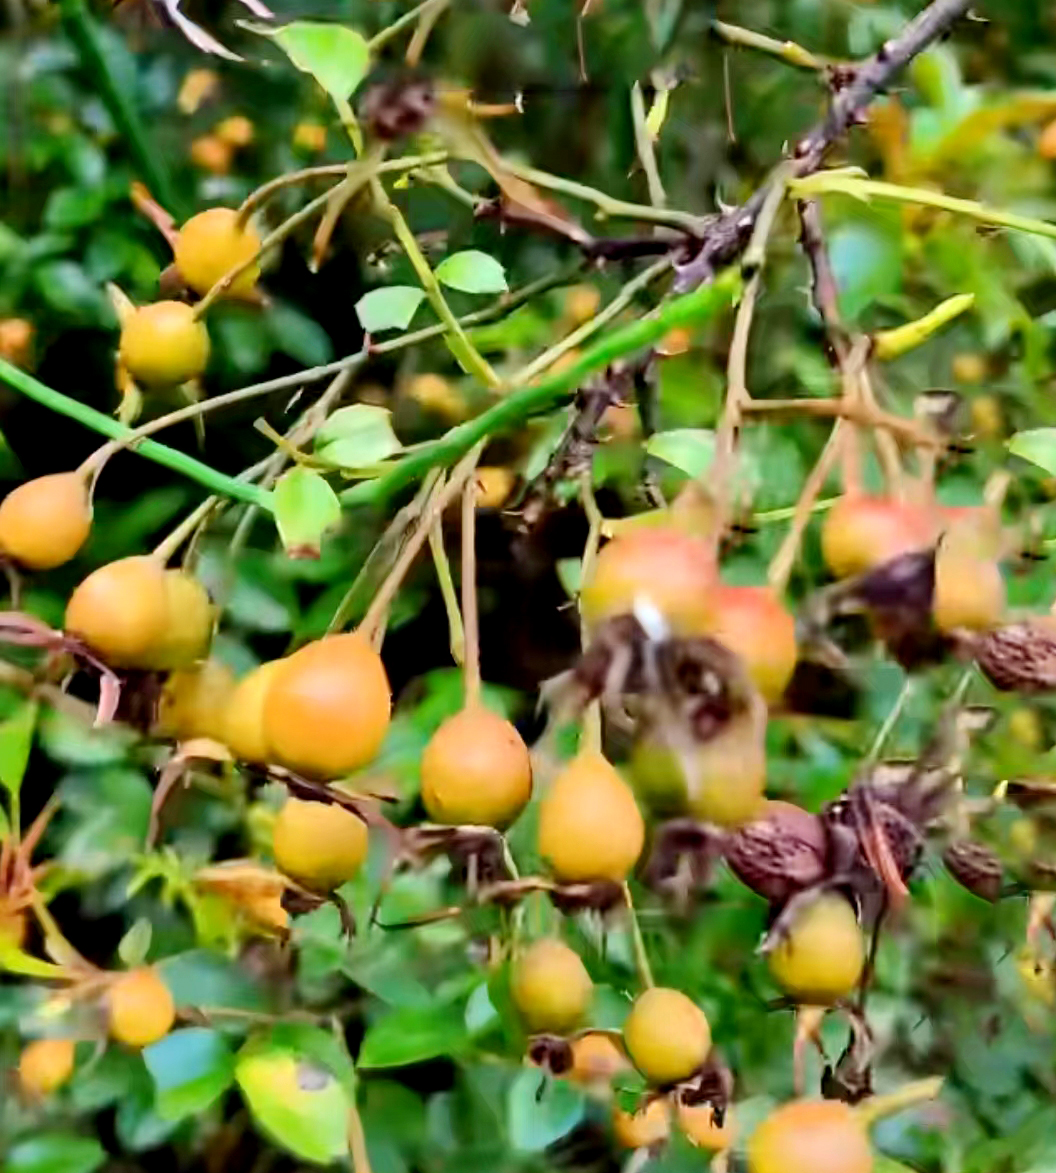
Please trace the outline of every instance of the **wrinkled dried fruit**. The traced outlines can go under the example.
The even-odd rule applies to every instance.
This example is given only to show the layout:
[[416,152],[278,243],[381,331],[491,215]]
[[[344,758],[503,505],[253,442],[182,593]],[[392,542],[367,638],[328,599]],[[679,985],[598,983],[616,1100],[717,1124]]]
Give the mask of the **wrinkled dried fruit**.
[[510,984],[512,999],[529,1032],[538,1033],[566,1034],[579,1025],[589,1008],[593,992],[593,983],[579,955],[559,939],[545,938],[534,942],[512,962],[510,974]]
[[1001,896],[1004,880],[1003,867],[998,857],[985,845],[969,840],[962,840],[950,844],[943,853],[943,863],[956,881],[979,898],[991,902],[997,901]]
[[728,866],[743,883],[772,904],[783,905],[795,892],[814,886],[824,878],[827,850],[826,834],[821,819],[793,804],[771,800],[764,805],[761,817],[739,828],[727,841],[725,856]]
[[711,1035],[710,1026],[704,1012],[682,992],[671,988],[655,987],[644,991],[636,1000],[624,1024],[623,1033],[628,1054],[640,1073],[651,1083],[662,1086],[687,1079],[703,1065],[711,1049]]

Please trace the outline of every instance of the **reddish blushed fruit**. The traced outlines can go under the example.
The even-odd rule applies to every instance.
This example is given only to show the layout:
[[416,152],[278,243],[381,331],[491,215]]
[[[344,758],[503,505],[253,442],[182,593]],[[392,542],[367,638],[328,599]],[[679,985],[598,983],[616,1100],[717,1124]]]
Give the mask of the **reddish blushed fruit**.
[[637,605],[643,603],[654,607],[678,635],[697,635],[706,633],[713,616],[712,592],[716,582],[716,565],[712,544],[667,525],[628,530],[612,539],[599,552],[593,573],[581,591],[580,604],[585,621],[593,625],[616,615],[632,613]]
[[281,661],[272,676],[264,700],[264,731],[274,761],[302,774],[323,779],[337,778],[367,764],[377,753],[388,728],[391,712],[391,691],[381,659],[364,637],[354,633],[330,636],[314,641]]
[[579,955],[563,942],[555,938],[544,938],[534,942],[512,962],[510,973],[510,986],[512,999],[527,1029],[534,1033],[566,1034],[578,1026],[588,1011],[593,993],[593,983]]
[[422,799],[430,818],[439,823],[450,825],[471,824],[504,828],[514,821],[532,795],[532,772],[529,751],[516,729],[510,722],[480,705],[472,705],[450,718],[441,725],[426,746],[421,763],[421,787]]
[[755,1130],[748,1142],[748,1173],[873,1173],[874,1161],[865,1126],[852,1107],[837,1100],[801,1100],[786,1104],[769,1115]]
[[163,387],[174,386],[198,377],[204,372],[210,353],[209,337],[205,325],[195,317],[192,307],[182,302],[162,301],[134,310],[122,325],[119,346],[119,358],[132,379],[148,387]]
[[77,471],[38,477],[14,488],[0,503],[0,551],[30,570],[50,569],[66,563],[76,555],[90,535],[93,514],[86,477]]
[[837,578],[851,577],[865,572],[902,554],[927,547],[938,536],[935,520],[928,511],[891,498],[860,495],[844,497],[831,509],[822,526],[821,535],[822,554],[829,569]]
[[636,863],[644,846],[645,826],[632,792],[614,768],[600,753],[585,750],[572,760],[552,782],[539,807],[538,852],[549,864],[556,877],[563,882],[623,881]]
[[711,1032],[709,1022],[703,1011],[681,991],[662,987],[654,987],[646,990],[637,998],[625,1022],[623,1030],[624,1041],[628,1054],[638,1071],[651,1083],[662,1086],[685,1080],[702,1067],[711,1050]]
[[[237,210],[218,206],[197,214],[183,225],[174,244],[175,263],[180,276],[189,288],[201,295],[205,294],[232,269],[253,259],[260,250],[261,238],[252,225],[239,223]],[[245,296],[252,291],[260,275],[259,265],[254,262],[236,278],[227,291],[230,296]]]
[[277,816],[273,830],[273,852],[276,864],[281,871],[309,890],[321,892],[330,892],[354,877],[363,865],[369,849],[369,837],[365,823],[352,812],[338,805],[288,798]]
[[719,585],[712,594],[713,615],[709,634],[742,659],[750,677],[765,699],[771,703],[780,699],[794,671],[797,659],[795,619],[767,587]]
[[121,975],[111,986],[108,992],[109,1032],[114,1039],[131,1047],[139,1048],[148,1046],[164,1037],[173,1026],[175,1019],[175,1005],[169,988],[152,967],[142,967]]

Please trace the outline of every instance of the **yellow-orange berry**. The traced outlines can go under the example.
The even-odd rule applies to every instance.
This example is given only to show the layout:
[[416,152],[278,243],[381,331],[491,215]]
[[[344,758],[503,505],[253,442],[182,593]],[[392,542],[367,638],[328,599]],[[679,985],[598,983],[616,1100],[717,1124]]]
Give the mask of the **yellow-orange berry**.
[[[175,264],[180,275],[189,288],[203,295],[231,270],[255,257],[261,246],[260,236],[250,224],[240,224],[236,209],[216,207],[200,213],[188,220],[180,230],[174,245]],[[260,276],[260,266],[254,262],[237,277],[227,291],[230,296],[245,296],[251,292]]]
[[802,1004],[827,1005],[852,994],[863,972],[865,957],[865,941],[855,913],[848,900],[840,894],[825,893],[802,909],[787,931],[768,955],[769,968],[774,979],[787,994]]
[[22,1088],[29,1095],[43,1097],[51,1094],[68,1081],[73,1071],[75,1058],[75,1046],[73,1041],[67,1038],[38,1039],[26,1045],[20,1056],[18,1068],[19,1081]]
[[627,1149],[652,1148],[666,1141],[670,1133],[670,1112],[666,1101],[660,1097],[649,1101],[646,1106],[630,1113],[618,1107],[614,1107],[612,1120],[614,1137],[620,1146]]
[[76,555],[89,536],[93,516],[86,478],[76,471],[38,477],[15,488],[0,502],[0,550],[25,567],[36,570],[50,569],[66,563]]
[[589,1008],[593,992],[593,983],[579,955],[557,938],[544,938],[534,942],[512,962],[510,977],[511,996],[529,1032],[565,1034],[579,1025]]
[[195,317],[192,307],[182,302],[160,301],[134,310],[123,324],[119,344],[119,358],[133,380],[148,387],[174,386],[199,376],[204,372],[210,353],[209,337],[205,325]]
[[119,667],[147,667],[150,655],[163,639],[169,614],[166,593],[164,568],[158,560],[148,556],[133,556],[106,564],[90,574],[76,587],[68,602],[65,617],[65,632],[81,638],[107,662]]
[[653,1084],[666,1085],[686,1079],[703,1065],[711,1049],[710,1025],[703,1011],[682,992],[671,988],[655,987],[646,990],[637,998],[623,1027],[624,1042],[630,1058],[641,1074]]
[[755,1130],[748,1142],[748,1173],[872,1173],[874,1162],[865,1127],[861,1119],[850,1106],[838,1100],[802,1100],[783,1105],[766,1118]]
[[781,604],[770,589],[765,587],[719,585],[712,594],[713,615],[709,634],[741,658],[750,677],[765,699],[772,703],[780,699],[794,671],[797,659],[795,619]]
[[223,716],[223,734],[220,738],[236,758],[246,762],[265,763],[269,760],[270,748],[265,734],[264,705],[266,693],[281,661],[275,660],[260,665],[240,680],[228,700]]
[[306,888],[314,891],[329,892],[344,884],[358,872],[367,856],[369,840],[366,824],[352,812],[338,805],[288,798],[277,816],[273,831],[273,850],[275,861],[280,870]]
[[132,1047],[146,1047],[159,1040],[169,1032],[175,1020],[175,1007],[171,992],[156,970],[150,967],[142,967],[121,975],[111,986],[108,992],[109,1032],[114,1039]]

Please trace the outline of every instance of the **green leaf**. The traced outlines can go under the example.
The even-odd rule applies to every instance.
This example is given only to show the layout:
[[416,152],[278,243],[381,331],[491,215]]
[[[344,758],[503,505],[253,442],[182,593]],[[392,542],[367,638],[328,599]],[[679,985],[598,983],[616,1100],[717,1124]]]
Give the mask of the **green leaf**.
[[874,216],[868,220],[841,225],[832,233],[830,248],[832,266],[838,286],[840,309],[847,318],[853,319],[877,300],[898,292],[901,288],[903,267],[901,221]]
[[380,1068],[402,1066],[441,1056],[459,1055],[465,1051],[468,1040],[462,1016],[449,1007],[432,1005],[426,1007],[407,1007],[381,1017],[368,1028],[358,1059],[360,1068]]
[[477,294],[500,293],[508,289],[504,268],[494,257],[477,250],[466,250],[447,257],[437,268],[435,274],[438,280],[452,288],[463,292]]
[[407,329],[425,295],[423,290],[410,286],[390,286],[370,291],[362,296],[356,304],[356,311],[364,330],[371,334],[390,329]]
[[350,1100],[342,1085],[324,1068],[288,1050],[251,1045],[238,1056],[235,1069],[236,1080],[256,1121],[275,1141],[303,1160],[324,1164],[335,1160],[347,1151],[346,1123]]
[[1033,429],[1016,433],[1008,442],[1008,449],[1013,454],[1036,465],[1051,475],[1056,475],[1056,427]]
[[154,1081],[156,1097],[155,1109],[160,1117],[169,1120],[177,1120],[202,1112],[218,1099],[234,1080],[235,1069],[234,1058],[224,1038],[215,1030],[194,1027],[175,1031],[143,1051],[143,1059]]
[[400,451],[403,447],[392,429],[391,412],[385,407],[361,403],[341,408],[328,418],[316,437],[315,452],[322,459],[336,466],[351,469],[361,469],[380,462]]
[[60,980],[67,976],[65,970],[60,966],[32,956],[23,951],[6,937],[0,935],[0,971],[19,975],[47,980]]
[[332,98],[342,102],[351,96],[370,67],[370,52],[365,38],[355,30],[341,25],[302,21],[297,21],[277,29],[255,24],[247,25],[255,32],[272,37],[286,53],[296,68],[313,76]]
[[101,1166],[106,1159],[106,1153],[96,1139],[58,1133],[39,1136],[19,1143],[8,1151],[3,1166],[5,1173],[92,1173]]
[[292,557],[318,557],[323,535],[340,520],[341,508],[337,495],[322,475],[300,466],[296,466],[277,480],[274,491],[274,515],[285,550]]
[[79,228],[92,224],[101,217],[106,201],[106,195],[103,187],[71,187],[57,189],[51,193],[46,202],[43,215],[44,223],[50,228],[60,231]]
[[34,701],[25,701],[13,715],[0,724],[0,783],[12,796],[19,792],[29,760],[38,714],[38,704]]
[[[548,1079],[537,1069],[526,1067],[516,1077],[508,1092],[506,1108],[510,1142],[513,1147],[523,1152],[541,1152],[549,1145],[566,1134],[579,1123],[585,1111],[586,1101],[584,1094],[567,1080]],[[540,1096],[540,1087],[543,1080],[547,1080]]]
[[316,366],[329,362],[333,356],[333,348],[329,335],[315,320],[289,303],[275,302],[268,311],[268,325],[275,349],[292,357],[306,366]]
[[118,945],[118,956],[126,968],[133,969],[142,965],[146,958],[149,951],[152,937],[152,923],[148,918],[140,917],[125,934]]
[[715,435],[713,431],[705,429],[684,428],[653,434],[646,442],[646,451],[651,455],[663,460],[684,472],[690,477],[699,477],[709,466],[714,456],[715,444]]
[[257,981],[250,977],[245,969],[234,961],[203,949],[195,949],[166,958],[158,967],[177,1005],[204,1006],[266,1012],[270,1005]]

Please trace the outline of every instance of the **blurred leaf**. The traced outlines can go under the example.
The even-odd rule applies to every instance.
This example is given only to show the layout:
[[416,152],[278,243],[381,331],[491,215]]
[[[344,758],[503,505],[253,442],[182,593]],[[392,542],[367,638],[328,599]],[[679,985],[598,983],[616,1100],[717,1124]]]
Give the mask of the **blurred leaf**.
[[106,1153],[97,1140],[67,1134],[46,1134],[18,1143],[7,1152],[3,1167],[6,1173],[91,1173],[100,1167],[107,1158]]
[[1008,449],[1013,454],[1036,465],[1051,475],[1056,475],[1056,428],[1039,428],[1016,433],[1008,442]]
[[105,192],[100,187],[74,187],[57,189],[51,193],[46,202],[43,215],[44,223],[50,228],[61,231],[83,227],[92,224],[100,218],[106,203]]
[[0,784],[13,796],[20,791],[31,751],[37,722],[38,706],[35,701],[26,701],[13,715],[0,724]]
[[317,472],[300,466],[296,466],[278,479],[273,494],[275,519],[284,548],[291,557],[316,557],[319,553],[323,537],[341,518],[341,506],[336,494],[324,477]]
[[0,971],[19,975],[47,980],[61,980],[67,972],[60,966],[32,956],[26,953],[5,936],[0,935]]
[[39,734],[41,746],[50,758],[64,764],[74,766],[104,765],[123,761],[136,738],[134,732],[126,726],[116,724],[97,728],[78,718],[57,709],[47,709],[40,715]]
[[135,922],[122,938],[118,946],[118,955],[124,966],[128,969],[138,968],[146,960],[150,947],[152,936],[152,925],[149,919],[140,917]]
[[358,1059],[358,1065],[363,1068],[380,1068],[401,1066],[440,1056],[463,1054],[467,1047],[468,1039],[462,1015],[445,1006],[434,1004],[426,1007],[400,1009],[380,1017],[369,1026]]
[[500,262],[488,254],[477,250],[465,250],[445,258],[436,268],[435,275],[443,284],[460,291],[473,294],[501,293],[507,291],[508,287],[504,269]]
[[347,1093],[333,1075],[318,1065],[286,1050],[255,1047],[251,1045],[238,1056],[235,1069],[236,1080],[255,1119],[274,1140],[303,1160],[326,1164],[347,1153],[347,1117],[350,1103]]
[[196,949],[167,958],[157,966],[178,1005],[238,1009],[259,1012],[269,1010],[269,1002],[260,985],[235,961],[205,950]]
[[158,1148],[168,1140],[179,1126],[179,1121],[167,1119],[159,1115],[155,1109],[152,1086],[140,1077],[129,1095],[119,1103],[115,1125],[118,1140],[123,1147],[132,1152],[143,1152]]
[[193,1027],[174,1031],[143,1051],[143,1059],[154,1081],[157,1113],[164,1119],[176,1120],[202,1112],[217,1100],[234,1080],[234,1058],[224,1038],[215,1030]]
[[406,329],[425,297],[424,291],[414,286],[391,286],[372,290],[362,296],[356,304],[357,316],[365,331],[372,334],[391,329]]
[[829,245],[831,262],[838,286],[841,312],[852,321],[877,300],[900,290],[902,282],[902,239],[899,222],[876,217],[841,225],[830,235]]
[[92,280],[81,266],[73,261],[64,259],[45,262],[36,268],[33,275],[34,284],[42,297],[58,313],[100,325],[110,322],[113,318],[109,303],[100,287]]
[[351,469],[361,469],[381,462],[401,450],[402,446],[393,430],[390,411],[382,406],[360,403],[338,409],[327,420],[316,436],[315,453],[322,459],[334,465]]
[[[582,1091],[567,1080],[548,1078],[538,1069],[526,1067],[519,1072],[509,1090],[507,1098],[507,1120],[511,1146],[523,1152],[542,1152],[546,1147],[566,1134],[580,1122],[586,1109],[586,1098]],[[545,1079],[545,1085],[540,1096],[540,1089]]]
[[687,428],[657,433],[649,437],[645,446],[648,453],[678,468],[690,477],[699,477],[709,466],[714,456],[715,444],[715,434],[712,430]]
[[267,1042],[271,1049],[291,1051],[324,1067],[341,1082],[350,1093],[355,1089],[355,1070],[344,1043],[333,1032],[312,1024],[298,1023],[277,1023],[268,1031]]
[[283,49],[297,68],[312,75],[332,98],[341,101],[350,97],[366,74],[370,64],[370,53],[365,39],[353,29],[339,25],[302,21],[297,21],[277,29],[264,25],[251,25],[253,31],[273,38]]
[[321,365],[333,360],[333,347],[329,336],[319,324],[296,307],[286,302],[276,301],[268,310],[267,320],[275,349],[290,356],[308,367]]

